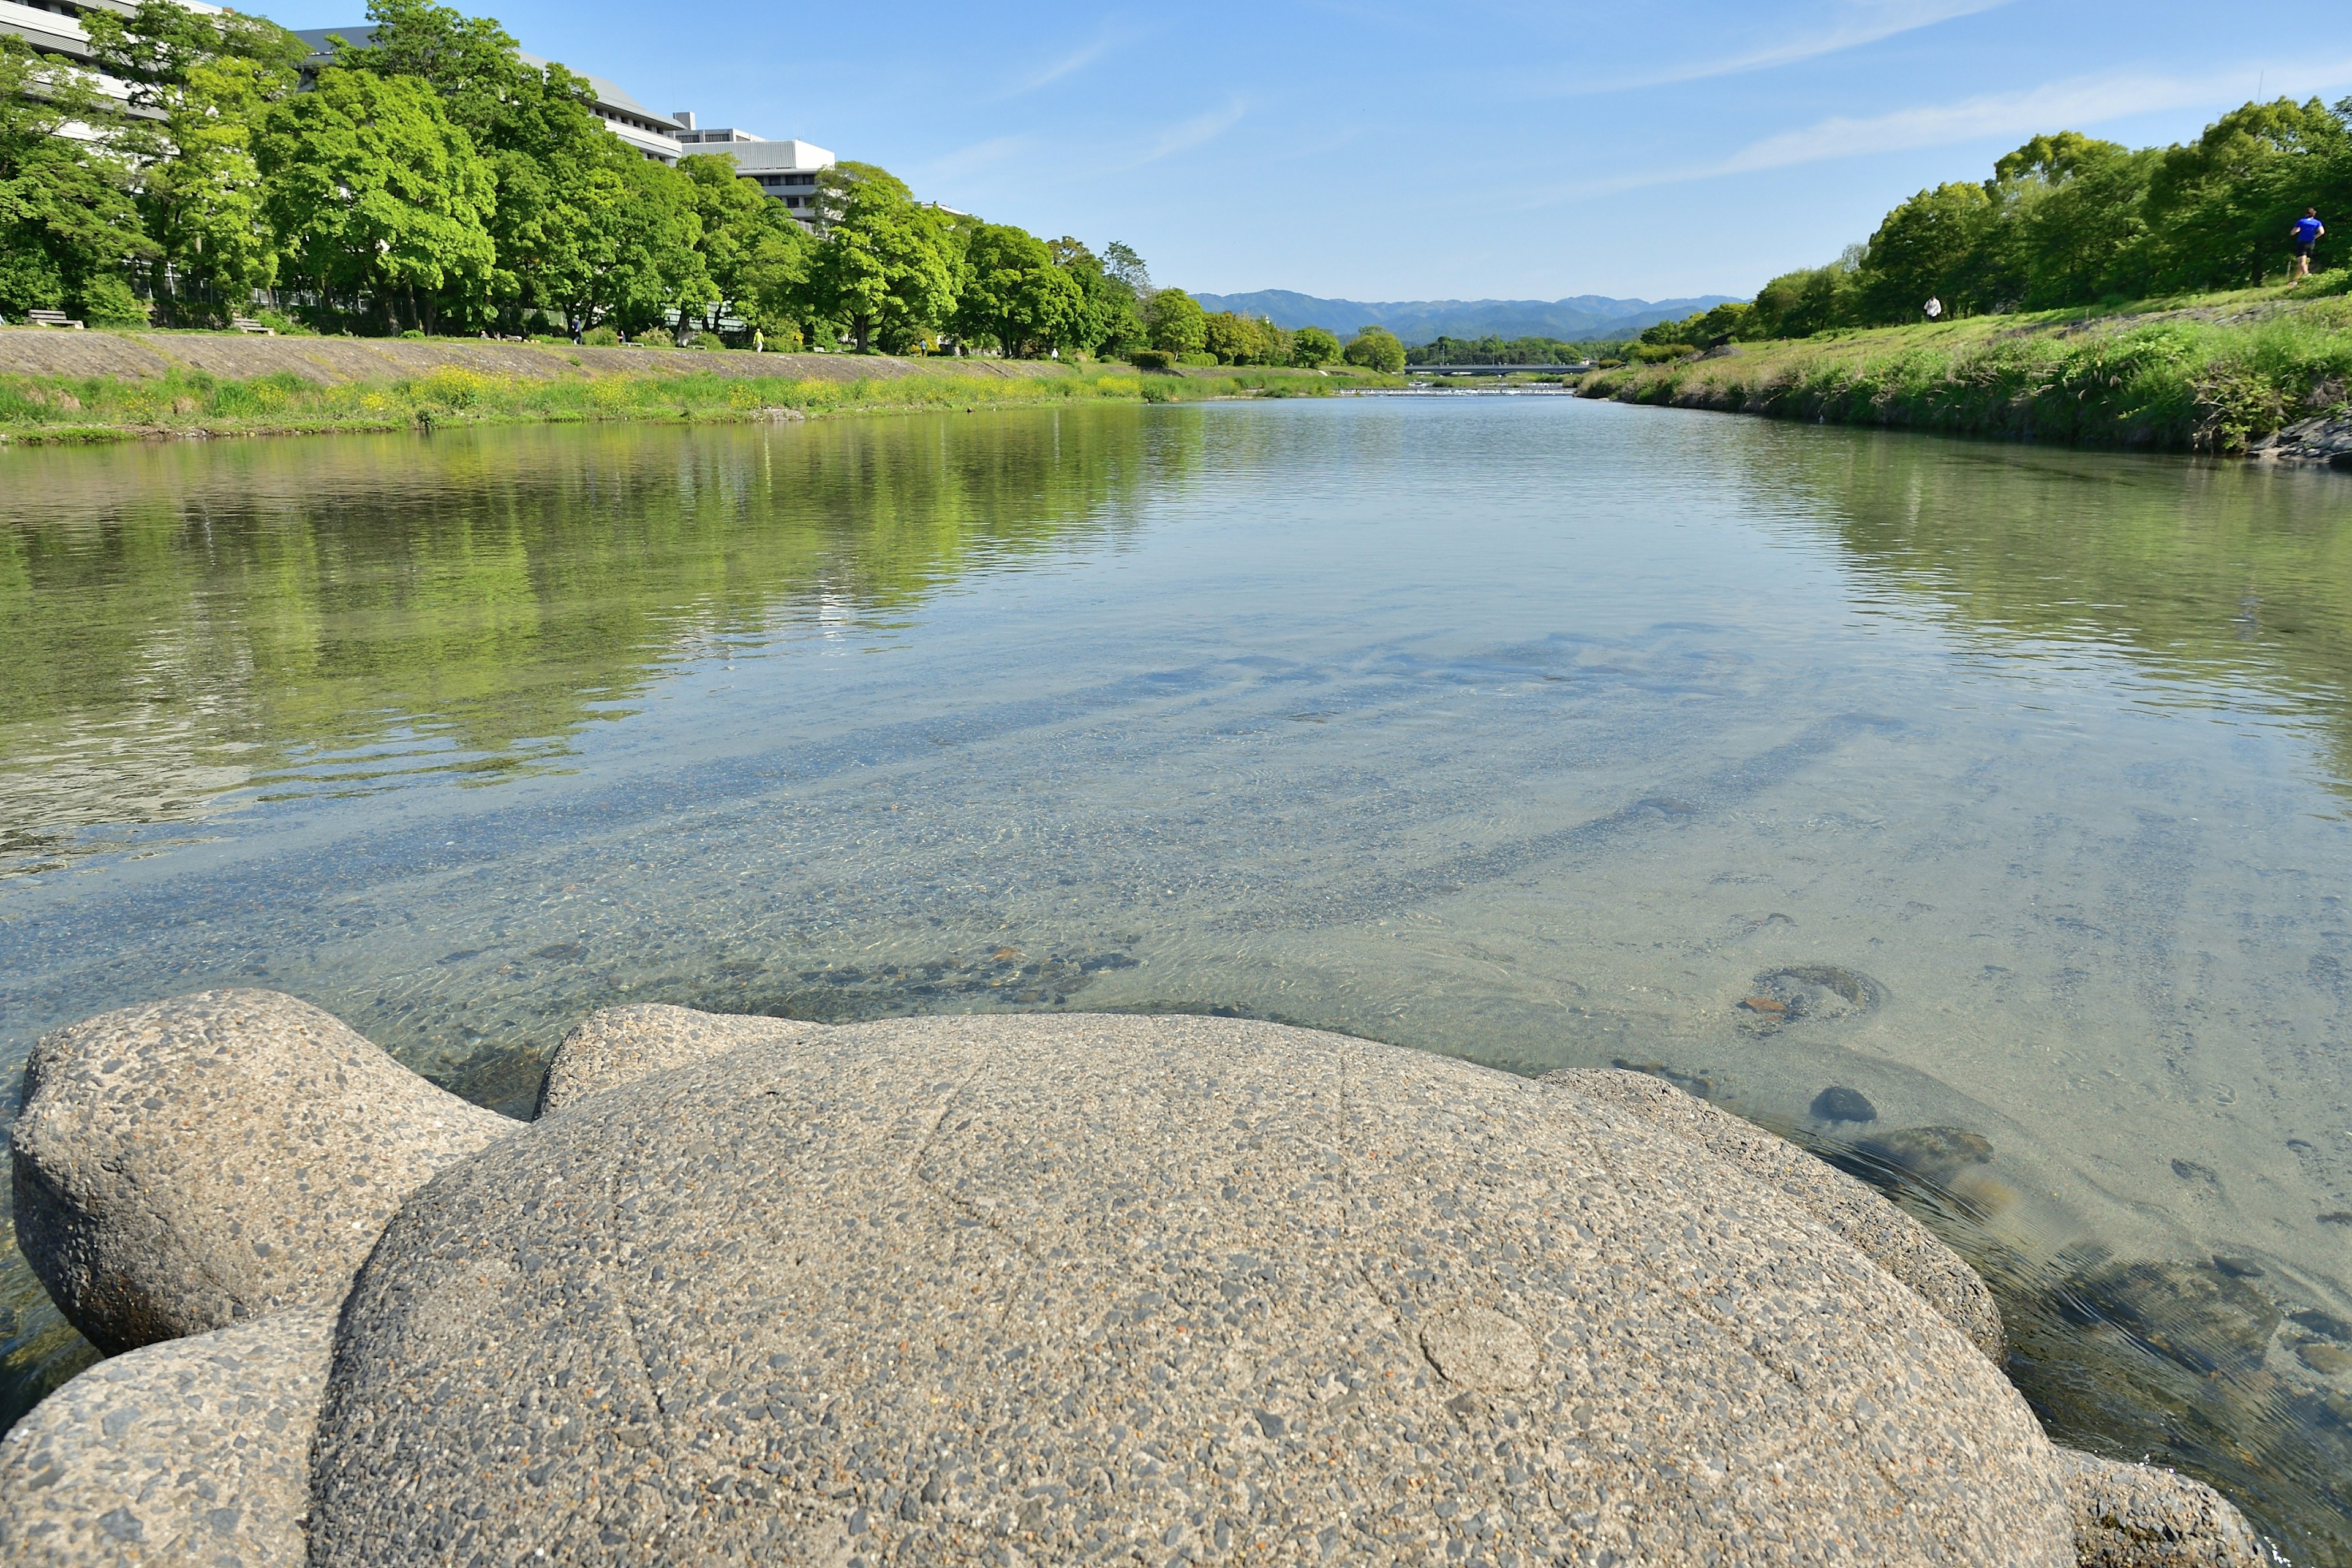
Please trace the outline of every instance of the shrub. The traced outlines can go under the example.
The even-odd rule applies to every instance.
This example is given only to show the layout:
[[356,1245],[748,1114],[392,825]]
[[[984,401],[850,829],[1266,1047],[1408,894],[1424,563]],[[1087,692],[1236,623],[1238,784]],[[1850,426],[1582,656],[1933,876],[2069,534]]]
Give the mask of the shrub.
[[110,273],[102,273],[91,278],[80,293],[81,314],[89,325],[96,327],[125,327],[148,325],[150,309],[136,298],[125,279]]
[[1175,356],[1167,351],[1157,349],[1140,349],[1131,352],[1128,358],[1139,371],[1163,373],[1172,368],[1175,363]]
[[597,326],[586,331],[583,337],[583,345],[590,346],[612,347],[619,344],[616,330],[609,326]]
[[1204,352],[1186,353],[1178,357],[1177,363],[1182,365],[1195,367],[1213,367],[1221,363],[1214,353]]

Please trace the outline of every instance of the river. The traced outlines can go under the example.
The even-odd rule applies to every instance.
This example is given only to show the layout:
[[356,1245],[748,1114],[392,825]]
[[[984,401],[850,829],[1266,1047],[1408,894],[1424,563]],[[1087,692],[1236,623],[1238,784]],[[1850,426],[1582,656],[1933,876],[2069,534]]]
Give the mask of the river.
[[[40,1033],[103,1009],[215,984],[270,985],[322,1005],[436,1081],[520,1116],[563,1031],[596,1006],[648,1000],[831,1019],[992,1008],[1230,1009],[1538,1071],[1618,1061],[1661,1072],[1881,1182],[1993,1279],[2019,1348],[2011,1371],[2057,1436],[2214,1479],[2302,1563],[2352,1563],[2352,479],[2160,458],[1982,445],[1533,396],[1450,395],[838,420],[791,426],[601,426],[0,453],[0,1068],[12,1073]],[[10,1250],[0,1274],[1,1416],[89,1358]]]

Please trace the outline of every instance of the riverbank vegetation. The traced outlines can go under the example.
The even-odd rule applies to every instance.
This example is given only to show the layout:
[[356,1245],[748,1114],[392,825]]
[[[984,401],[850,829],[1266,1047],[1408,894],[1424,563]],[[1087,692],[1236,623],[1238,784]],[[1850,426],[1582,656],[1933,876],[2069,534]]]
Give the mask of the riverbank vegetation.
[[2112,313],[2136,301],[2286,281],[2293,258],[2290,229],[2308,207],[2345,216],[2340,237],[2324,244],[2314,268],[2324,267],[2331,242],[2339,256],[2352,252],[2352,97],[2329,108],[2319,100],[2249,102],[2214,121],[2193,143],[2135,150],[2067,131],[2035,137],[1997,161],[1988,179],[1924,189],[1888,213],[1866,242],[1852,246],[1833,263],[1775,277],[1755,297],[1644,330],[1638,342],[1653,361],[1728,342],[1809,337],[1839,330],[1925,321],[1930,300],[1942,321],[2092,306]]
[[[730,344],[901,352],[980,351],[1016,357],[1119,354],[1157,342],[1145,320],[1155,291],[1142,259],[1126,246],[1045,238],[926,203],[884,169],[846,162],[819,175],[804,225],[718,154],[686,154],[672,167],[647,159],[604,129],[586,81],[558,65],[528,64],[499,24],[422,0],[373,0],[364,47],[340,40],[322,64],[291,34],[262,18],[142,0],[128,16],[93,8],[85,17],[100,69],[130,85],[131,115],[98,91],[92,76],[0,37],[0,316],[58,310],[98,326],[219,326],[252,315],[282,331],[443,335],[723,336]],[[1184,346],[1228,363],[1290,363],[1290,345],[1244,321],[1214,343]]]
[[487,374],[455,363],[386,380],[323,384],[289,372],[238,379],[176,369],[160,377],[0,375],[0,443],[52,444],[185,436],[286,434],[530,422],[665,421],[730,422],[865,412],[909,411],[1101,401],[1167,403],[1240,397],[1329,396],[1348,388],[1394,384],[1354,374],[1243,368],[1141,375],[1126,366],[1036,366],[1034,374],[998,378],[962,373],[949,365],[906,374],[901,362],[883,362],[896,374],[866,377],[737,376],[719,372],[562,377]]
[[1888,214],[1872,236],[1830,265],[1776,277],[1753,298],[1646,329],[1623,356],[1635,363],[1587,378],[1587,395],[1990,436],[2225,453],[2244,450],[2296,420],[2346,413],[2352,367],[2352,268],[2292,277],[2290,227],[2307,207],[2342,215],[2352,251],[2352,98],[2337,103],[2250,102],[2220,117],[2193,142],[2136,151],[2070,132],[2037,136],[1997,161],[1989,179],[1923,190]]
[[1596,372],[1581,384],[1584,395],[1787,417],[2076,444],[2221,453],[2242,452],[2297,420],[2344,414],[2352,380],[2352,296],[2303,295],[2274,287],[2183,298],[2108,311],[2077,310],[1977,317],[1958,321],[1822,332],[1801,339],[1733,343],[1664,363]]

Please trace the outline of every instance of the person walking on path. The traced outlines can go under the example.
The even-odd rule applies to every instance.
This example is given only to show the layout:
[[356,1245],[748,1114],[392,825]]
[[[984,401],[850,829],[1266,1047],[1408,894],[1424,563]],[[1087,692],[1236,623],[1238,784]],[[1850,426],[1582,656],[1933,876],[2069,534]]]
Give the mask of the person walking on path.
[[2317,216],[2315,207],[2307,207],[2305,216],[2293,226],[2291,233],[2294,259],[2291,283],[2309,278],[2314,251],[2318,239],[2326,234],[2326,227]]

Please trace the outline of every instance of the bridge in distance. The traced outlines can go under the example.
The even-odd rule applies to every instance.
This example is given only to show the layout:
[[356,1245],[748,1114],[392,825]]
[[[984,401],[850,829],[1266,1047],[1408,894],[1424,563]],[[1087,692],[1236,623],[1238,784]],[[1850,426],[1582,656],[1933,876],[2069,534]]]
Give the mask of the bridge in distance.
[[1506,375],[1518,374],[1576,374],[1589,371],[1595,367],[1592,361],[1565,364],[1408,364],[1405,368],[1407,374],[1452,376]]

